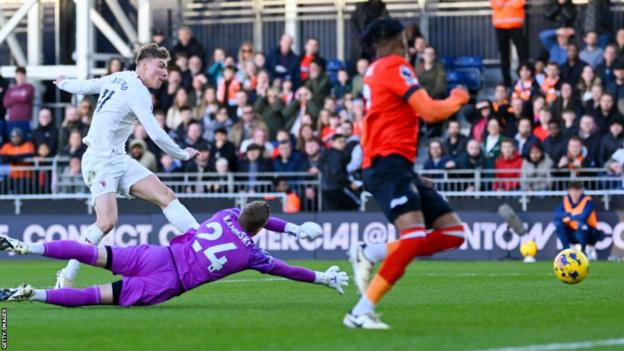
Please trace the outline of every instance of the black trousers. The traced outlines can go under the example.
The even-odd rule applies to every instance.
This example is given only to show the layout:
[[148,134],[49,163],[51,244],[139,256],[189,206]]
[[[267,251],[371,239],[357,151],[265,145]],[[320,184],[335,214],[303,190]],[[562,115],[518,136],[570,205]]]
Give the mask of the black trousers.
[[501,29],[495,28],[501,63],[501,71],[503,78],[503,84],[508,87],[511,87],[510,62],[510,41],[513,41],[514,46],[516,47],[520,62],[524,62],[528,60],[528,43],[525,36],[523,28],[511,29]]

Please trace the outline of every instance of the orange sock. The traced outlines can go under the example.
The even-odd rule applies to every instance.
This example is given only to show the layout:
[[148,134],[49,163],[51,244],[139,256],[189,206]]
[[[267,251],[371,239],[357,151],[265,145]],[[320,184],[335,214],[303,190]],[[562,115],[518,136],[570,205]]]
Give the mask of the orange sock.
[[406,266],[410,263],[413,258],[418,256],[427,255],[431,250],[428,246],[428,241],[425,235],[424,227],[416,227],[405,231],[401,231],[401,239],[388,245],[388,255],[382,264],[379,271],[371,282],[366,292],[366,294],[370,301],[376,304],[404,274]]
[[445,227],[434,230],[427,235],[427,239],[429,242],[429,246],[432,251],[431,254],[456,248],[462,245],[464,241],[464,230],[463,225],[454,225]]

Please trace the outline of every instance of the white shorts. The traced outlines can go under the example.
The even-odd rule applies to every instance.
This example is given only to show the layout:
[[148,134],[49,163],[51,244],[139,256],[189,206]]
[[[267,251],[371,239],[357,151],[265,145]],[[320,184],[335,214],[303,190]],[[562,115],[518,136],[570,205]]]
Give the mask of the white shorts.
[[133,198],[130,194],[130,188],[139,181],[153,174],[152,172],[135,160],[126,154],[115,154],[108,156],[104,156],[88,150],[84,153],[81,164],[83,179],[89,188],[91,193],[90,204],[94,206],[96,198],[106,193],[117,193],[124,197]]

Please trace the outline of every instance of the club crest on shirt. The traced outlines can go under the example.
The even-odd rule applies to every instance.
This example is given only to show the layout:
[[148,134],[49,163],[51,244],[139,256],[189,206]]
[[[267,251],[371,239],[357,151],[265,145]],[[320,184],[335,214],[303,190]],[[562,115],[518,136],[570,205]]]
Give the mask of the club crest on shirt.
[[400,75],[404,80],[408,86],[417,85],[418,81],[414,74],[413,74],[411,69],[407,66],[405,65],[401,65],[399,71]]

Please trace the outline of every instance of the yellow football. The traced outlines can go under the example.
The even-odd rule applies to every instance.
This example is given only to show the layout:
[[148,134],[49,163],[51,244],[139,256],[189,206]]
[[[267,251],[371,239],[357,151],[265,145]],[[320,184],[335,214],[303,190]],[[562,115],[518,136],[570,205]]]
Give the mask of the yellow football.
[[523,243],[520,248],[520,251],[523,257],[535,257],[537,253],[538,250],[537,245],[534,240],[533,242],[532,240]]
[[554,272],[556,277],[561,281],[567,284],[577,284],[585,279],[589,271],[589,262],[584,253],[579,250],[573,249],[567,249],[562,251],[555,257],[554,264]]

